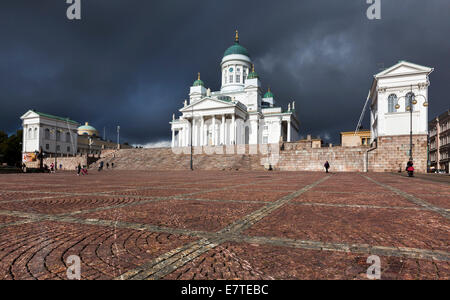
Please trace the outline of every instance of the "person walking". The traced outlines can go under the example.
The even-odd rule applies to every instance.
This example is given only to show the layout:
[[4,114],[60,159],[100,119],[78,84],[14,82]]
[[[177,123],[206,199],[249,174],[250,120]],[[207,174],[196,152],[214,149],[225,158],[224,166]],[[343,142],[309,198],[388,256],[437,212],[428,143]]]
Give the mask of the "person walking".
[[408,177],[414,177],[414,170],[413,163],[410,159],[407,164],[406,170],[408,174]]
[[109,162],[107,162],[106,165],[107,169],[109,169]]
[[114,168],[114,163],[112,161],[111,165],[111,168]]
[[82,169],[80,162],[77,167],[77,176],[79,176],[81,172],[81,168]]
[[98,171],[104,170],[103,169],[104,163],[102,160],[99,165]]
[[328,169],[330,168],[330,165],[328,161],[326,161],[324,165],[325,169],[326,169],[326,173],[329,173]]
[[54,163],[51,163],[50,168],[50,173],[54,173],[55,171],[54,170],[55,166]]

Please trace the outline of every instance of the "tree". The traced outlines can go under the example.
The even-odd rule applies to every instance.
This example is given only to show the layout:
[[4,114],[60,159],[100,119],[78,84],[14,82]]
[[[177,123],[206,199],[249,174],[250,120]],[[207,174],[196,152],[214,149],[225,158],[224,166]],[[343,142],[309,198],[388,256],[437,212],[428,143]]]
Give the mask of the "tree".
[[21,162],[22,141],[23,135],[23,131],[19,129],[16,133],[8,137],[7,133],[0,131],[0,160],[2,163],[6,163],[11,166],[13,166]]

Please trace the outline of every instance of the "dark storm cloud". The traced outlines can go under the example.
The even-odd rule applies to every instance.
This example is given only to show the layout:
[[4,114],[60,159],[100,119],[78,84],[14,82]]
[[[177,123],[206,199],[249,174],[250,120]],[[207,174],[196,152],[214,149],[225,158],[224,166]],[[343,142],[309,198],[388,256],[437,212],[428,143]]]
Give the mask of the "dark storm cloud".
[[105,126],[108,130],[108,138],[115,138],[114,127],[120,123],[122,138],[135,144],[170,139],[169,122],[173,113],[178,111],[199,71],[207,86],[215,90],[220,89],[220,73],[219,64],[225,49],[233,43],[234,29],[239,28],[242,45],[248,48],[265,88],[271,86],[279,104],[285,106],[295,99],[301,124],[301,135],[310,133],[338,141],[338,131],[355,129],[374,74],[380,71],[381,64],[388,68],[401,59],[436,68],[431,76],[430,99],[430,117],[448,109],[449,103],[445,90],[450,80],[449,60],[450,42],[447,36],[450,31],[450,2],[438,0],[382,0],[381,20],[371,21],[366,18],[366,0],[255,1],[194,1],[82,0],[82,21],[68,21],[65,14],[67,6],[64,0],[33,1],[5,0],[0,5],[0,99],[1,103],[0,128],[11,132],[20,127],[20,115],[30,108],[71,118],[81,122],[88,121],[102,131]]

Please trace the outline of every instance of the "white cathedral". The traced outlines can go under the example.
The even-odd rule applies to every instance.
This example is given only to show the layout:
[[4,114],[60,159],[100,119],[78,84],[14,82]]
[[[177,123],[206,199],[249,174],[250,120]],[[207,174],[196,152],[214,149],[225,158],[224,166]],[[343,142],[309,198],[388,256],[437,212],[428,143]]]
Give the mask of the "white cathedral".
[[238,144],[260,144],[277,143],[281,141],[296,141],[299,137],[299,123],[295,111],[295,102],[289,103],[286,109],[276,105],[275,98],[270,90],[263,96],[259,77],[255,71],[248,50],[240,45],[238,33],[236,30],[235,43],[225,51],[224,56],[220,64],[221,70],[222,85],[220,91],[211,92],[200,78],[200,73],[190,89],[189,102],[185,99],[184,106],[179,110],[182,114],[177,120],[174,113],[171,123],[172,137],[172,147],[233,145]]

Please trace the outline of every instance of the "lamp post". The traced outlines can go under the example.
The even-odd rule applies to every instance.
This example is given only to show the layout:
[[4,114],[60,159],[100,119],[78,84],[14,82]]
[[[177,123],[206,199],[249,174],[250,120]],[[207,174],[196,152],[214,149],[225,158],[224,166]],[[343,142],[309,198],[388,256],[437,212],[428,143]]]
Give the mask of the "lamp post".
[[120,126],[117,126],[117,147],[119,150],[120,146]]
[[[398,100],[405,98],[405,100],[407,100],[405,109],[410,112],[410,139],[409,160],[413,162],[412,146],[413,148],[412,127],[412,121],[413,105],[416,105],[417,103],[416,97],[423,97],[424,101],[423,105],[424,107],[428,107],[428,103],[426,97],[423,95],[415,95],[412,91],[412,85],[411,87],[411,91],[407,94],[405,96],[401,96]],[[400,108],[400,105],[397,103],[395,106],[396,110]]]
[[194,114],[193,105],[191,108],[192,121],[191,122],[190,139],[190,170],[193,171],[193,133],[194,127],[193,129],[194,119]]

